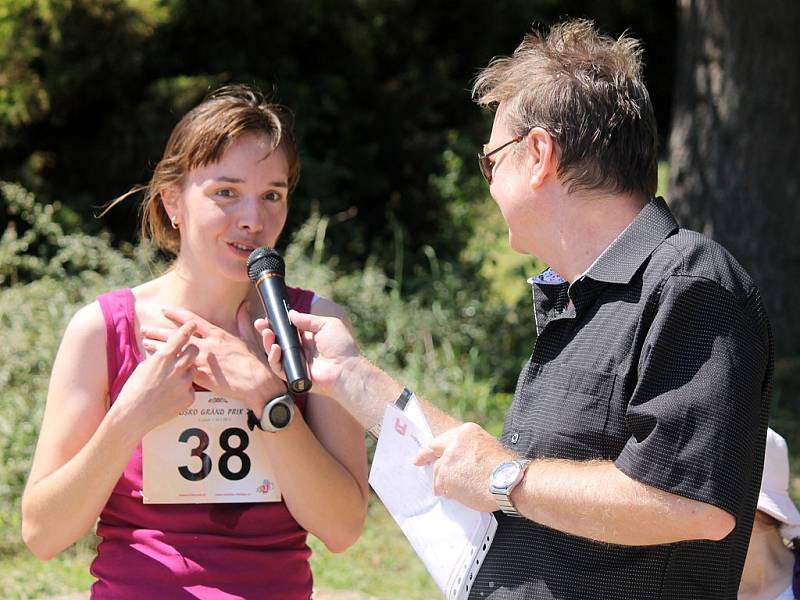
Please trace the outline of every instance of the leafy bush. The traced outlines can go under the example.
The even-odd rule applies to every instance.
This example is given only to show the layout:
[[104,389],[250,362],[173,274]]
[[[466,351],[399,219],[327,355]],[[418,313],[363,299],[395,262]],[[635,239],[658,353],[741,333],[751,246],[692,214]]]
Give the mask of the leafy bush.
[[126,252],[112,248],[106,238],[94,237],[77,232],[66,233],[53,217],[58,206],[40,204],[19,185],[0,182],[0,206],[4,209],[10,221],[0,240],[0,319],[3,341],[0,345],[0,404],[4,408],[0,421],[0,549],[18,543],[19,519],[19,500],[35,445],[41,420],[50,368],[62,333],[71,315],[81,306],[93,300],[96,295],[106,290],[146,280],[153,272],[152,254],[144,248]]

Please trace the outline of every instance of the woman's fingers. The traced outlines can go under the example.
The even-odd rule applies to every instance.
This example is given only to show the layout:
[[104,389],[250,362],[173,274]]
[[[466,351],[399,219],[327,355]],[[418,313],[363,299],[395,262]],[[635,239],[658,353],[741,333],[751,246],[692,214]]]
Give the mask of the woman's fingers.
[[199,353],[199,348],[193,344],[187,344],[179,354],[175,364],[175,370],[180,371],[192,367]]
[[153,341],[165,342],[175,330],[174,328],[167,328],[151,326],[142,326],[140,330],[144,341],[150,340]]
[[148,353],[153,354],[161,350],[164,346],[164,342],[153,341],[147,339],[143,339],[142,344],[144,348]]
[[171,355],[177,355],[180,350],[188,343],[197,326],[194,321],[190,321],[181,325],[166,341],[161,349],[162,352]]
[[178,326],[180,326],[193,321],[196,325],[195,335],[199,337],[205,337],[208,333],[211,324],[203,318],[188,310],[182,308],[172,307],[162,307],[161,311],[164,316]]

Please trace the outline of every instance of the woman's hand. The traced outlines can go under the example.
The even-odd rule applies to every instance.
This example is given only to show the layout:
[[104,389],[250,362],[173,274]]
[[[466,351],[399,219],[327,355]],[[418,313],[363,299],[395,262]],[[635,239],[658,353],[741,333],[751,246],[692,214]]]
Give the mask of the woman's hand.
[[194,397],[192,382],[195,375],[194,367],[199,351],[197,346],[189,342],[196,327],[194,322],[188,321],[179,328],[170,332],[161,346],[137,366],[123,387],[111,410],[122,413],[127,420],[141,423],[142,436],[153,428],[170,419],[192,404]]
[[[196,315],[189,310],[178,308],[162,308],[163,314],[178,326],[194,321],[197,325],[191,342],[199,348],[195,364],[194,383],[222,396],[243,401],[258,415],[263,408],[265,400],[285,392],[285,384],[273,374],[266,362],[258,334],[254,331],[246,301],[237,312],[238,337]],[[173,329],[157,327],[142,327],[143,345],[148,351],[157,350],[167,340]]]

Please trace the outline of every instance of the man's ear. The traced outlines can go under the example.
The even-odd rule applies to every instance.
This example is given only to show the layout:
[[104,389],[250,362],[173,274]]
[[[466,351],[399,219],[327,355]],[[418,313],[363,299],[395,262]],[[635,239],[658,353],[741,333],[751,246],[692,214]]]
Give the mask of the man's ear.
[[531,164],[529,185],[533,188],[539,188],[551,175],[555,175],[557,171],[557,163],[556,146],[555,141],[549,133],[540,127],[535,127],[530,130],[526,136],[526,146],[529,154],[528,158]]

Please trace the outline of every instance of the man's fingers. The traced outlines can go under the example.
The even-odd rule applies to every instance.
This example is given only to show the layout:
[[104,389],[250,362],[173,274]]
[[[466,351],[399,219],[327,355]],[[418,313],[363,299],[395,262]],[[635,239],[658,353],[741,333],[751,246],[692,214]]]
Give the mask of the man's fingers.
[[289,313],[289,320],[299,329],[303,331],[309,331],[313,333],[318,333],[330,318],[314,315],[307,313],[301,313],[295,310],[291,310]]
[[433,462],[439,458],[442,453],[440,449],[432,447],[429,445],[424,447],[417,453],[413,459],[413,463],[417,466],[424,466]]
[[259,319],[255,323],[256,328],[261,335],[262,343],[265,353],[269,354],[272,345],[276,344],[276,338],[274,332],[266,326],[259,327]]
[[279,345],[273,343],[269,348],[267,356],[270,367],[276,375],[282,379],[286,379],[281,360],[282,353]]
[[162,349],[164,352],[170,355],[176,355],[187,343],[196,329],[196,325],[194,321],[190,321],[181,325],[169,338],[165,343]]

